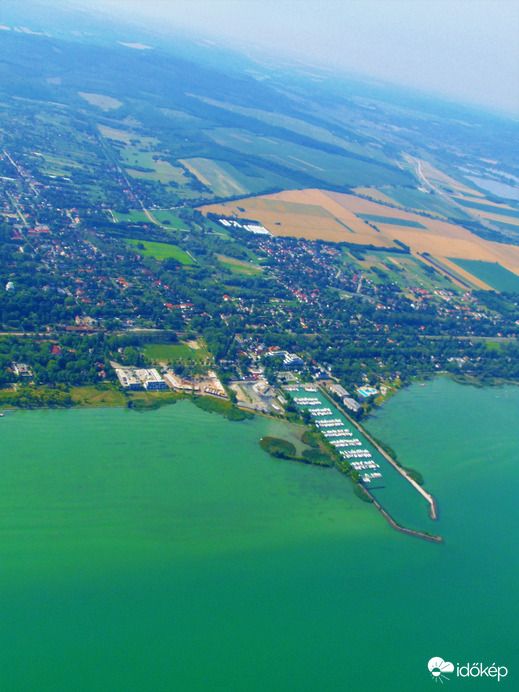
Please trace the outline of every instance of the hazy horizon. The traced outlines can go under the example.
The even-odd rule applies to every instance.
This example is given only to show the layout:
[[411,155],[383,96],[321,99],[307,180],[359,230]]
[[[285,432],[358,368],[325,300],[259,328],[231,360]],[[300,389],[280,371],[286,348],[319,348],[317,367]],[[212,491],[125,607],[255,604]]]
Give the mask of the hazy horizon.
[[[158,0],[148,0],[144,7],[140,0],[59,0],[61,5],[105,11],[124,20],[132,19],[148,26],[160,24],[162,32],[183,30],[203,35],[231,48],[271,51],[273,56],[287,57],[323,68],[329,68],[363,78],[376,79],[421,90],[440,97],[519,116],[519,1],[512,0],[323,0],[318,3],[313,0]],[[56,7],[56,0],[39,0],[39,5]]]

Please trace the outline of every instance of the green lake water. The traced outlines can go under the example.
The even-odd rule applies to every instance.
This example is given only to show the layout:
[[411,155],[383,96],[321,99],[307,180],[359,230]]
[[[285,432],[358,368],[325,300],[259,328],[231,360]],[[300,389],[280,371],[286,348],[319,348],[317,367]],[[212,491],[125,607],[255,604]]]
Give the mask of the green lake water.
[[395,448],[402,462],[423,472],[427,488],[439,500],[440,520],[433,525],[446,541],[440,546],[395,532],[373,507],[355,498],[350,482],[335,471],[271,459],[257,445],[263,435],[284,436],[284,424],[264,419],[233,423],[184,402],[144,414],[118,409],[18,412],[0,418],[0,690],[8,692],[312,691],[410,691],[434,689],[426,662],[435,655],[455,663],[478,662],[508,666],[510,675],[501,681],[452,678],[449,684],[461,689],[489,688],[517,689],[519,600],[519,525],[517,511],[519,471],[519,388],[476,389],[440,380],[399,393],[368,422],[369,431]]

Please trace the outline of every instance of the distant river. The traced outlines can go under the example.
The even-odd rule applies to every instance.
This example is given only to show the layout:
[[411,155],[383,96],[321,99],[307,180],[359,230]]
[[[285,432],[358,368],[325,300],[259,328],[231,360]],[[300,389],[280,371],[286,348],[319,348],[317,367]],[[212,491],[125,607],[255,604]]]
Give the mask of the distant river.
[[[516,690],[519,656],[516,642],[518,577],[519,388],[473,389],[440,380],[397,394],[369,423],[370,431],[396,449],[402,462],[423,472],[427,488],[439,499],[440,515],[437,528],[446,543],[437,545],[396,533],[371,506],[354,497],[350,483],[335,471],[270,459],[257,445],[262,435],[285,435],[286,425],[266,419],[233,423],[203,412],[186,402],[145,414],[119,409],[11,412],[0,419],[0,689],[10,692],[253,692],[412,691],[433,689],[426,662],[435,655],[449,661],[507,665],[511,672],[499,687]],[[498,684],[494,681],[457,680],[452,683],[468,690]]]

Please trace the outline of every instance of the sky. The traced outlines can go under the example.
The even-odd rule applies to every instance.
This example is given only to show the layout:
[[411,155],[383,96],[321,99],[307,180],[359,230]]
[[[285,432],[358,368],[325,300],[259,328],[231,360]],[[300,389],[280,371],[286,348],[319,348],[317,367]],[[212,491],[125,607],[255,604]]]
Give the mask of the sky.
[[158,19],[163,28],[185,29],[188,36],[192,31],[233,47],[234,43],[268,50],[272,55],[290,56],[314,65],[337,68],[346,73],[407,85],[454,100],[478,105],[519,115],[519,0],[68,0],[70,4],[107,10],[126,19],[133,14],[143,23]]

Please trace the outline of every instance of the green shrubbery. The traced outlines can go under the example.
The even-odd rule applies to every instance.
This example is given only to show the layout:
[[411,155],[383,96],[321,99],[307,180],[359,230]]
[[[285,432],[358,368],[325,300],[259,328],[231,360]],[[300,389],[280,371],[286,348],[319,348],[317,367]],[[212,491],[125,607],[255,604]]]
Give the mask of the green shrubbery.
[[222,400],[209,397],[194,397],[193,400],[196,406],[197,406],[205,411],[222,415],[232,421],[241,421],[247,419],[251,419],[255,416],[253,413],[239,408],[228,400]]
[[73,405],[74,403],[69,393],[59,390],[46,387],[35,388],[29,387],[21,387],[16,390],[6,390],[0,391],[0,406],[11,406],[23,408],[62,407],[68,407]]

